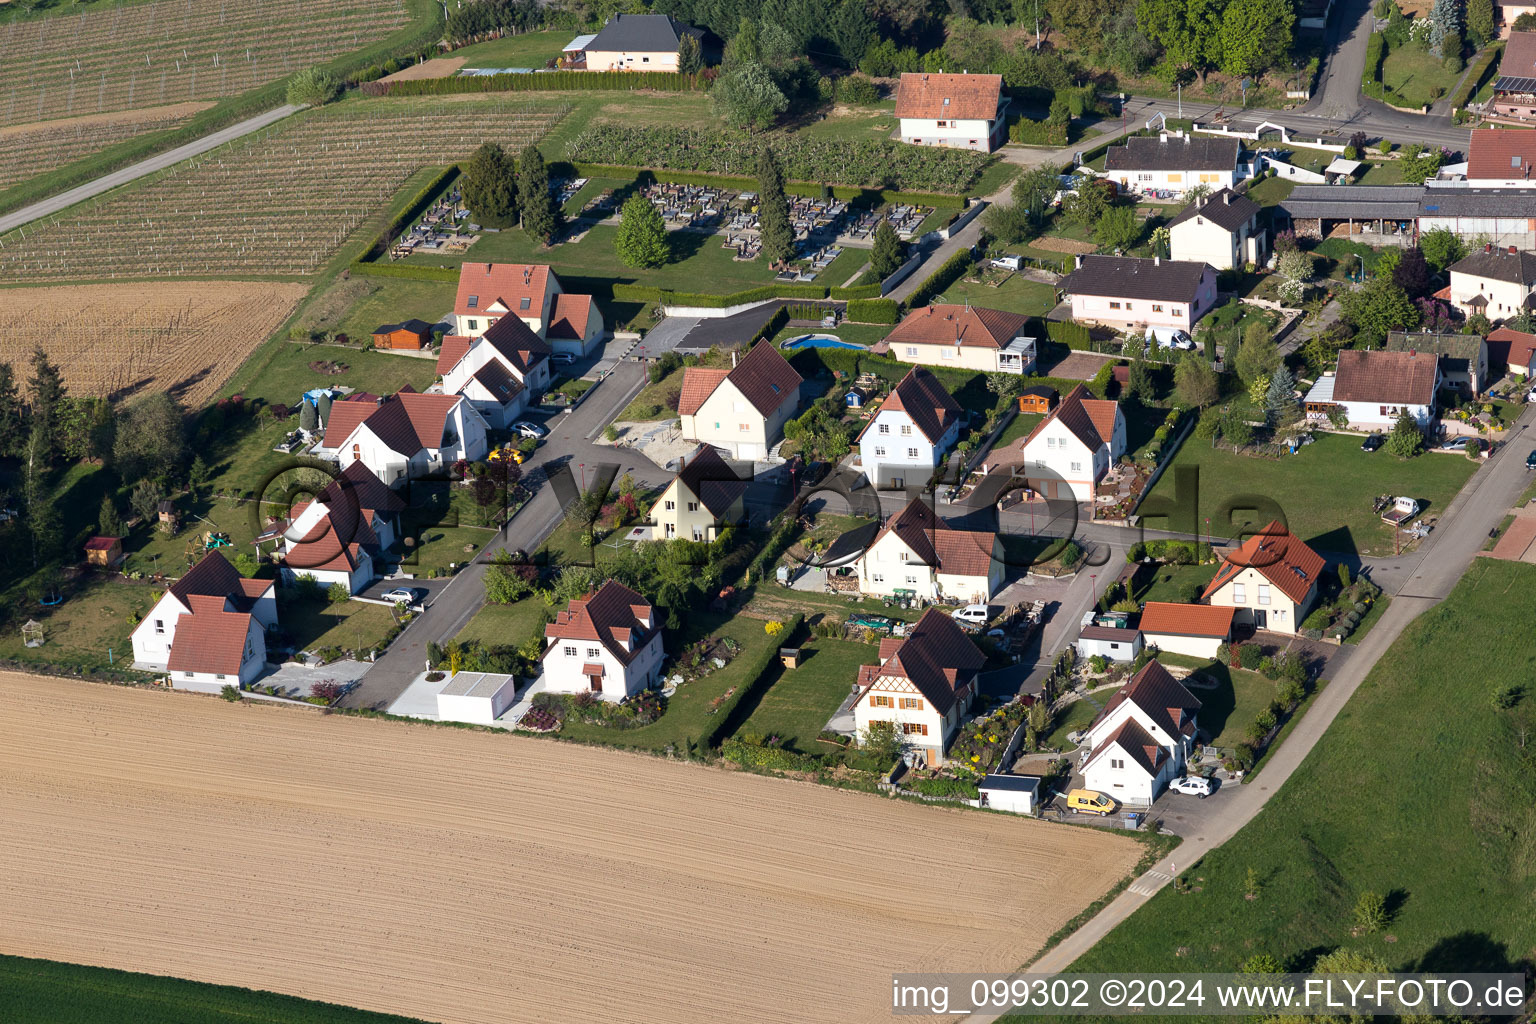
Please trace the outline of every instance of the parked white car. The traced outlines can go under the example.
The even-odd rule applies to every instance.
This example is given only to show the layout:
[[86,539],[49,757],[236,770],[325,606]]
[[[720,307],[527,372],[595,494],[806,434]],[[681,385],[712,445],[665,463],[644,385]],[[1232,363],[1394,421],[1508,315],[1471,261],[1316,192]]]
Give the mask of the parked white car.
[[526,421],[519,421],[512,424],[511,430],[520,437],[539,439],[548,433],[547,429],[537,424]]
[[990,264],[993,268],[1017,271],[1022,268],[1022,257],[1017,254],[1008,253],[991,259]]
[[963,623],[979,626],[984,625],[989,619],[988,606],[984,604],[972,604],[956,610],[951,614],[954,619]]
[[1188,795],[1194,795],[1202,799],[1210,795],[1212,791],[1212,786],[1210,780],[1202,777],[1194,776],[1184,776],[1173,781],[1168,788],[1172,791]]
[[1170,348],[1187,351],[1195,349],[1195,343],[1191,337],[1186,331],[1177,328],[1155,327],[1149,326],[1146,331],[1145,340],[1149,346]]
[[396,603],[414,604],[420,596],[425,594],[424,589],[403,587],[391,590],[381,595],[382,599],[388,601]]

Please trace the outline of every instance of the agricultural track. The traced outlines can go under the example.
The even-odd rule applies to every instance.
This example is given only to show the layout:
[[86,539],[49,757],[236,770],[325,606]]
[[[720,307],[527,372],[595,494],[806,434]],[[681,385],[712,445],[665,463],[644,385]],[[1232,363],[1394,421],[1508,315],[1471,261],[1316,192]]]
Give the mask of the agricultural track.
[[9,22],[0,28],[0,62],[13,71],[0,91],[0,126],[234,95],[368,45],[405,25],[410,18],[401,0],[155,0],[81,14]]
[[321,269],[364,221],[381,216],[381,207],[421,168],[465,159],[482,143],[496,140],[512,152],[541,138],[571,106],[506,100],[474,103],[393,101],[345,104],[308,113],[194,158],[140,185],[106,195],[84,207],[23,227],[0,239],[0,278],[39,280],[97,280],[123,277],[176,276],[309,275]]
[[67,387],[77,393],[123,398],[144,389],[168,391],[192,409],[208,403],[249,354],[277,328],[307,292],[306,285],[292,282],[214,282],[141,283],[128,288],[119,284],[0,289],[0,360],[22,368],[33,349],[40,346],[62,370]]
[[88,683],[0,673],[0,799],[8,827],[0,831],[0,951],[231,983],[448,1022],[601,1021],[889,1021],[891,970],[1012,970],[1137,861],[1139,845],[1115,834],[912,803],[533,738],[339,717]]

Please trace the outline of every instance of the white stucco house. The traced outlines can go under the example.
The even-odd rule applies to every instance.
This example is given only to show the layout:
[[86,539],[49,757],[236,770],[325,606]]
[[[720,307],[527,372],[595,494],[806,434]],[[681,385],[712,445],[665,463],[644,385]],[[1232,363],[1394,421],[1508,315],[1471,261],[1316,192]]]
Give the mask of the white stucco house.
[[1370,429],[1390,429],[1406,409],[1421,427],[1427,427],[1435,418],[1436,394],[1440,387],[1439,358],[1435,352],[1368,350],[1345,350],[1339,353],[1337,370],[1320,378],[1304,397],[1309,417],[1325,419],[1332,410],[1341,410],[1350,425]]
[[910,312],[873,350],[878,354],[884,354],[903,362],[979,371],[1024,374],[1035,372],[1038,342],[1025,332],[1030,319],[1022,314],[960,304],[932,304]]
[[990,453],[983,463],[984,473],[1010,472],[1024,479],[1026,487],[1046,498],[1069,499],[1080,502],[1093,500],[1095,486],[1126,450],[1126,424],[1117,401],[1095,399],[1080,383],[1051,410],[1023,440]]
[[1196,717],[1202,703],[1154,659],[1133,676],[1131,682],[1111,698],[1089,728],[1083,746],[1090,751],[1082,767],[1085,785],[1128,806],[1148,806],[1171,780],[1182,774],[1196,742]]
[[1007,573],[1000,537],[994,532],[953,529],[937,516],[922,497],[914,499],[886,522],[864,553],[852,564],[862,593],[869,595],[918,597],[932,602],[948,597],[968,603],[985,603],[1002,587]]
[[1007,131],[1004,113],[1008,101],[1002,94],[1001,75],[911,72],[902,74],[898,84],[895,114],[899,121],[899,138],[909,144],[968,149],[989,152],[1006,140]]
[[557,276],[547,265],[465,262],[461,267],[454,308],[455,338],[475,339],[507,316],[515,316],[554,351],[568,353],[579,359],[592,353],[605,334],[604,318],[590,295],[566,293]]
[[915,367],[896,385],[864,427],[857,440],[863,474],[873,486],[883,489],[904,489],[908,484],[927,481],[942,463],[958,439],[962,414],[960,406],[933,374],[922,367]]
[[1259,226],[1260,204],[1227,187],[1198,199],[1169,222],[1169,255],[1174,262],[1203,262],[1219,270],[1238,270],[1248,263],[1261,264],[1266,257],[1266,230]]
[[1531,298],[1536,289],[1536,253],[1520,250],[1513,246],[1495,249],[1491,244],[1450,265],[1448,298],[1452,306],[1467,316],[1482,314],[1492,321],[1503,321],[1525,311],[1536,309],[1536,299]]
[[1197,137],[1190,134],[1162,132],[1159,136],[1132,136],[1122,146],[1112,146],[1106,151],[1104,177],[1116,183],[1123,191],[1140,192],[1163,190],[1182,193],[1200,184],[1214,190],[1233,187],[1239,181],[1242,162],[1242,142],[1237,138]]
[[744,499],[748,484],[737,475],[713,447],[702,445],[687,457],[677,474],[650,508],[647,524],[633,528],[629,539],[714,541],[722,529],[746,522]]
[[487,457],[487,423],[467,398],[456,394],[418,393],[408,387],[395,394],[374,401],[334,403],[318,452],[331,452],[344,470],[359,462],[377,479],[393,488],[409,479],[444,473],[457,460],[479,461]]
[[1075,269],[1057,285],[1070,299],[1073,321],[1100,324],[1143,334],[1147,327],[1171,327],[1193,332],[1194,326],[1217,302],[1217,272],[1206,262],[1088,254],[1075,257]]
[[855,725],[860,743],[867,736],[870,725],[876,722],[893,722],[907,744],[929,765],[942,764],[950,740],[976,695],[975,676],[985,662],[985,656],[946,612],[930,607],[902,638],[886,638],[880,644],[879,665],[861,665],[857,678],[858,693],[853,705]]
[[684,35],[703,41],[703,31],[664,14],[644,14],[618,13],[612,15],[601,30],[585,44],[586,71],[655,71],[675,73],[679,71],[679,49]]
[[437,366],[442,379],[442,393],[464,396],[492,428],[505,429],[518,418],[527,406],[549,386],[552,374],[549,345],[518,317],[506,317],[496,322],[477,338],[454,335],[445,337],[439,350]]
[[1270,523],[1225,557],[1221,567],[1202,595],[1202,599],[1214,607],[1227,607],[1235,610],[1235,621],[1268,631],[1295,634],[1316,602],[1320,577],[1327,561],[1276,520]]
[[585,598],[575,599],[544,628],[547,645],[542,661],[546,689],[556,693],[593,692],[608,700],[619,701],[659,684],[663,655],[662,634],[653,608],[642,596],[611,579]]
[[771,342],[760,342],[739,359],[733,354],[733,368],[686,367],[678,406],[681,434],[686,439],[712,445],[741,460],[762,460],[781,438],[784,424],[798,409],[801,377]]
[[139,670],[165,673],[174,688],[217,694],[227,685],[239,686],[253,682],[266,666],[266,631],[278,623],[274,581],[242,578],[219,550],[210,551],[166,590],[132,633],[134,664]]

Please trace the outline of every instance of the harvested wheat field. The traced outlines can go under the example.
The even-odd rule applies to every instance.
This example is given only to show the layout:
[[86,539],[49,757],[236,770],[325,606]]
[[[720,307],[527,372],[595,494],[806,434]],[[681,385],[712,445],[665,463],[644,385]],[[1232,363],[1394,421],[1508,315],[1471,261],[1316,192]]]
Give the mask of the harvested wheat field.
[[260,282],[157,282],[0,289],[0,360],[20,368],[39,344],[61,369],[67,386],[77,393],[124,398],[145,389],[167,391],[191,408],[200,407],[213,397],[254,348],[271,335],[309,290],[301,283]]
[[658,1022],[886,1020],[892,969],[1007,970],[1025,961],[1048,936],[1132,868],[1140,847],[1125,836],[935,807],[533,738],[331,716],[294,709],[0,673],[0,801],[6,825],[0,834],[0,951],[240,985],[436,1020],[482,1024],[553,1019]]

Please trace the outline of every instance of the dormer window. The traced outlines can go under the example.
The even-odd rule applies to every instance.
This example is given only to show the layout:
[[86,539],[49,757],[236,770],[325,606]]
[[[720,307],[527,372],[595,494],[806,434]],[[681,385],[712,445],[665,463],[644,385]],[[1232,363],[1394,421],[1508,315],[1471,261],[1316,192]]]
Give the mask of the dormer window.
[[519,305],[519,310],[526,310],[530,309],[531,299],[527,297],[525,297],[520,300]]
[[478,295],[470,295],[467,300],[466,306],[471,309],[478,308]]

